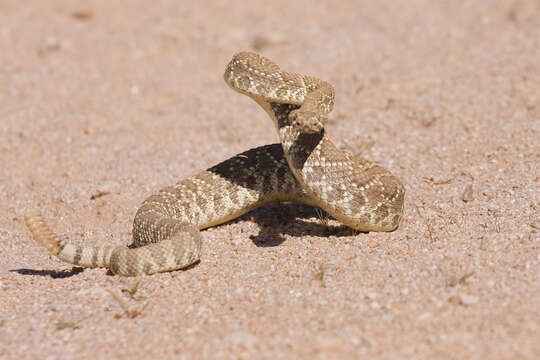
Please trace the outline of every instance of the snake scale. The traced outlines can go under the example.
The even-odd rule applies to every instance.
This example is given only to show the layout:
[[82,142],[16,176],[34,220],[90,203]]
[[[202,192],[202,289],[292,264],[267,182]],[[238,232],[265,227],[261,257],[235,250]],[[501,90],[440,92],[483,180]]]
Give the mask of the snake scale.
[[328,113],[332,110],[334,102],[334,89],[330,84],[313,77],[285,71],[271,61],[255,53],[242,52],[233,56],[225,71],[224,79],[231,88],[254,99],[269,115],[278,130],[280,143],[258,147],[237,155],[217,165],[163,189],[146,199],[136,213],[133,225],[133,247],[76,245],[60,238],[50,230],[40,212],[25,216],[25,222],[34,239],[63,261],[83,267],[104,267],[119,275],[135,276],[184,268],[199,260],[202,247],[201,229],[224,223],[260,206],[276,202],[295,202],[319,207],[347,226],[362,231],[391,231],[397,228],[403,211],[404,188],[400,181],[387,170],[367,160],[338,149],[326,135],[324,125]]

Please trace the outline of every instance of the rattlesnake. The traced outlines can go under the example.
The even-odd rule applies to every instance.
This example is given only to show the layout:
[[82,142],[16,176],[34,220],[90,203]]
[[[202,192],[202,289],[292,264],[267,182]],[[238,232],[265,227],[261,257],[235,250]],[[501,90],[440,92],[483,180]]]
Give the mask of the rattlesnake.
[[296,202],[320,207],[349,227],[363,231],[391,231],[397,228],[403,211],[404,189],[399,180],[387,170],[371,162],[338,149],[328,138],[323,125],[334,104],[334,90],[330,84],[312,77],[283,71],[271,61],[255,53],[243,52],[235,55],[227,67],[224,76],[226,83],[235,90],[252,98],[269,114],[278,130],[281,143],[264,146],[249,150],[167,188],[145,200],[135,215],[133,227],[133,248],[106,246],[79,246],[60,239],[48,228],[41,214],[35,213],[25,216],[25,222],[34,239],[63,261],[85,267],[104,267],[119,275],[130,276],[182,269],[200,260],[202,238],[199,230],[226,222],[262,205],[275,202]]

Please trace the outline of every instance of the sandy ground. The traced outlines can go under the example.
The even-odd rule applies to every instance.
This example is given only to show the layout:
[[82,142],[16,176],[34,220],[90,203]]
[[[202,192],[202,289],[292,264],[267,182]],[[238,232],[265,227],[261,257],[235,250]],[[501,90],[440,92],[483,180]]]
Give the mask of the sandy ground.
[[[274,1],[270,2],[214,1],[203,7],[187,1],[74,2],[71,1],[0,1],[0,268],[0,359],[109,358],[284,358],[405,358],[540,359],[540,170],[540,1]],[[359,153],[391,170],[406,183],[406,214],[396,232],[353,235],[331,220],[327,227],[310,208],[293,205],[274,205],[259,209],[227,224],[204,231],[205,249],[201,262],[188,270],[129,279],[108,275],[103,269],[83,270],[61,263],[32,241],[23,223],[24,212],[40,207],[54,229],[80,243],[129,245],[132,219],[141,201],[155,191],[251,147],[278,141],[270,120],[253,102],[229,89],[222,80],[222,71],[235,51],[256,50],[288,69],[323,78],[336,86],[337,102],[327,131],[340,147]]]

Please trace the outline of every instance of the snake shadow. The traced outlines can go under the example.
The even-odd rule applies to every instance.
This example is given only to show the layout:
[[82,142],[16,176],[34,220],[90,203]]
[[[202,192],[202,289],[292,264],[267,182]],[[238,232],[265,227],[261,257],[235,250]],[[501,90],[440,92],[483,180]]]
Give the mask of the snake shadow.
[[85,270],[81,267],[74,266],[71,270],[60,270],[62,271],[54,270],[40,270],[24,268],[18,269],[13,269],[8,271],[17,273],[21,275],[42,276],[47,276],[53,278],[68,278],[77,275]]
[[309,236],[337,236],[344,237],[357,235],[359,232],[344,225],[337,226],[326,224],[326,219],[334,219],[322,210],[311,206],[292,203],[282,203],[269,205],[256,209],[242,216],[238,220],[254,221],[259,227],[259,234],[250,236],[250,238],[257,247],[271,247],[278,246],[286,240],[285,235],[296,237]]

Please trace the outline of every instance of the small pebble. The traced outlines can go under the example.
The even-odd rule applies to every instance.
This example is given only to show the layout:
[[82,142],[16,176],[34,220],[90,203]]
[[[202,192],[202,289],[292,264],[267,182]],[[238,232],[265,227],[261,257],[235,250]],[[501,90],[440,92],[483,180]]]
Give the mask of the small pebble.
[[408,288],[404,288],[401,290],[401,294],[405,296],[409,294],[409,290]]
[[93,11],[90,9],[80,9],[73,11],[71,14],[72,18],[73,18],[80,21],[86,21],[90,20],[93,16]]
[[92,200],[118,191],[119,185],[117,182],[108,182],[103,184],[98,188],[94,191],[90,198]]
[[478,303],[478,297],[464,293],[459,293],[459,300],[461,304],[466,306],[471,305]]
[[469,184],[466,186],[461,198],[463,202],[469,202],[473,200],[474,199],[473,194],[473,189],[472,184]]
[[376,248],[378,245],[378,243],[372,241],[368,243],[368,247],[374,249],[372,248]]

